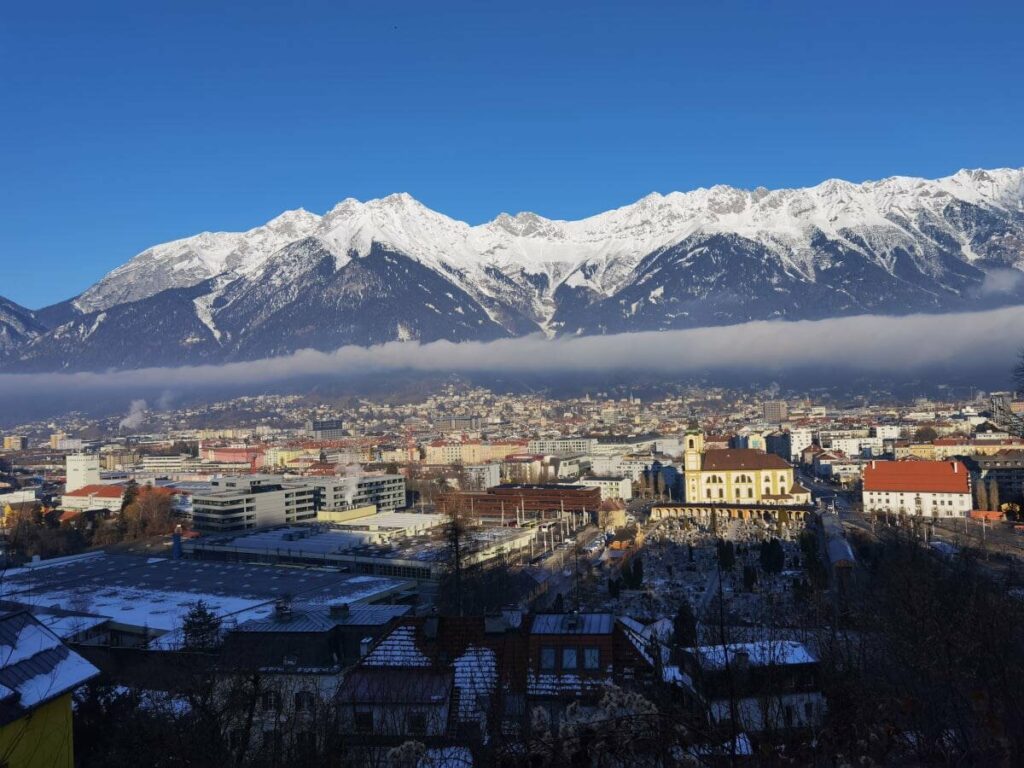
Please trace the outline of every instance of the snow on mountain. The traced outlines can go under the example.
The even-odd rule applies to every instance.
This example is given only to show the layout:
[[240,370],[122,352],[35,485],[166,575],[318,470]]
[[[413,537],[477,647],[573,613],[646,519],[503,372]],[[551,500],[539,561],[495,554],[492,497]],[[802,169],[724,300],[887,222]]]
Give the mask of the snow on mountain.
[[[938,180],[897,177],[857,184],[833,179],[805,189],[747,190],[722,186],[647,196],[631,204],[576,221],[551,220],[533,213],[503,214],[477,227],[446,217],[403,193],[364,202],[347,198],[321,217],[303,210],[289,211],[262,226],[242,233],[205,233],[147,249],[66,305],[43,309],[36,316],[55,325],[50,333],[23,344],[22,361],[35,367],[87,364],[90,344],[116,337],[118,318],[159,323],[166,342],[181,358],[228,359],[283,353],[307,345],[325,348],[343,343],[366,344],[395,339],[483,339],[543,332],[549,335],[602,333],[722,324],[752,319],[822,317],[865,312],[899,313],[974,308],[978,302],[1024,302],[1023,280],[1002,280],[1010,289],[989,292],[989,276],[1024,269],[1024,169],[966,170]],[[141,331],[124,329],[125,339]]]
[[33,312],[10,301],[0,296],[0,357],[8,352],[45,331],[45,327],[37,320]]
[[189,287],[218,274],[254,268],[286,244],[302,238],[320,222],[320,216],[300,209],[281,214],[264,225],[242,233],[222,232],[209,232],[151,247],[110,273],[74,300],[75,308],[85,313],[148,297],[167,289]]

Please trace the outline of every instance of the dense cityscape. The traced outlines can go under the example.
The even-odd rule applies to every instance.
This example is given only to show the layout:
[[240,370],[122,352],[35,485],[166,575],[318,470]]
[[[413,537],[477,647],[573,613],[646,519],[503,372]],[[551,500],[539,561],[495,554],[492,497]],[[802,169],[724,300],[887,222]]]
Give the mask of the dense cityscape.
[[116,764],[171,749],[185,765],[215,758],[235,764],[466,765],[595,761],[599,764],[898,764],[961,760],[1007,765],[1023,734],[1013,717],[1019,669],[1002,664],[1016,652],[1024,586],[1018,566],[1024,551],[1024,402],[1000,391],[956,401],[816,401],[814,395],[680,384],[656,401],[599,392],[561,400],[540,393],[504,394],[457,381],[401,405],[354,399],[347,406],[318,404],[312,397],[264,395],[161,411],[137,401],[119,418],[74,414],[5,430],[0,461],[0,508],[3,512],[5,633],[36,643],[31,679],[11,661],[0,674],[28,721],[73,730],[76,753],[86,764]]

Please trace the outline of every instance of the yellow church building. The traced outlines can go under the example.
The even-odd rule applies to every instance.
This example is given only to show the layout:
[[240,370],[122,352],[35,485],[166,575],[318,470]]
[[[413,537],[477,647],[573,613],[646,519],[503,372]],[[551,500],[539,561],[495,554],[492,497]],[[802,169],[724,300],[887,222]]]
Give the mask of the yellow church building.
[[811,493],[795,480],[793,467],[781,457],[753,449],[705,449],[703,434],[695,426],[686,431],[684,446],[684,466],[685,502],[691,504],[753,505],[779,505],[786,506],[811,504]]

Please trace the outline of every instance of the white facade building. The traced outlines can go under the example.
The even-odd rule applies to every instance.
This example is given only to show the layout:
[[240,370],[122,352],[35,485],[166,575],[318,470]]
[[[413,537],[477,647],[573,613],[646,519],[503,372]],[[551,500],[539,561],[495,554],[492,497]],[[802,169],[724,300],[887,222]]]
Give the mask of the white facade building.
[[969,471],[960,461],[873,461],[864,466],[862,499],[864,511],[870,514],[893,514],[932,518],[953,517],[966,517],[973,507]]
[[193,494],[193,527],[200,531],[219,532],[239,531],[316,519],[315,489],[309,484],[286,481],[279,475],[249,475],[233,477],[216,478],[211,481],[212,491]]
[[501,467],[500,463],[484,463],[486,464],[471,465],[464,467],[464,471],[465,485],[467,490],[486,490],[501,483]]
[[302,481],[315,491],[317,508],[330,510],[375,505],[380,512],[390,512],[405,507],[406,489],[404,476],[397,474],[365,474],[360,475],[308,478]]
[[589,454],[594,452],[598,442],[595,438],[573,437],[565,437],[561,438],[535,439],[529,441],[527,451],[532,454],[558,455],[567,454]]
[[66,457],[66,475],[65,492],[74,491],[89,485],[96,485],[101,483],[99,456],[94,454],[73,454]]
[[610,499],[620,499],[627,502],[633,498],[632,487],[632,482],[628,477],[619,477],[587,477],[573,485],[580,487],[596,487],[600,489],[602,501]]

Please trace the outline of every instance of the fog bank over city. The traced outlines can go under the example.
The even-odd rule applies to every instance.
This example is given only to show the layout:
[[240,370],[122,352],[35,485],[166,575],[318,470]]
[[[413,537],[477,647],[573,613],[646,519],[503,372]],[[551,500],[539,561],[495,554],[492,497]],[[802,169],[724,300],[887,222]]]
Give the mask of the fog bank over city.
[[517,373],[597,372],[624,369],[670,374],[744,372],[767,375],[794,369],[826,373],[843,370],[853,373],[908,373],[955,363],[960,370],[981,367],[989,378],[1005,379],[1024,338],[1024,306],[973,313],[894,317],[864,316],[799,322],[763,321],[723,327],[548,340],[537,336],[482,343],[425,343],[394,342],[367,348],[347,346],[330,353],[308,350],[281,357],[219,365],[60,374],[0,374],[0,394],[6,401],[30,394],[32,398],[130,393],[200,392],[206,389],[265,387],[308,377],[337,379],[391,371]]

